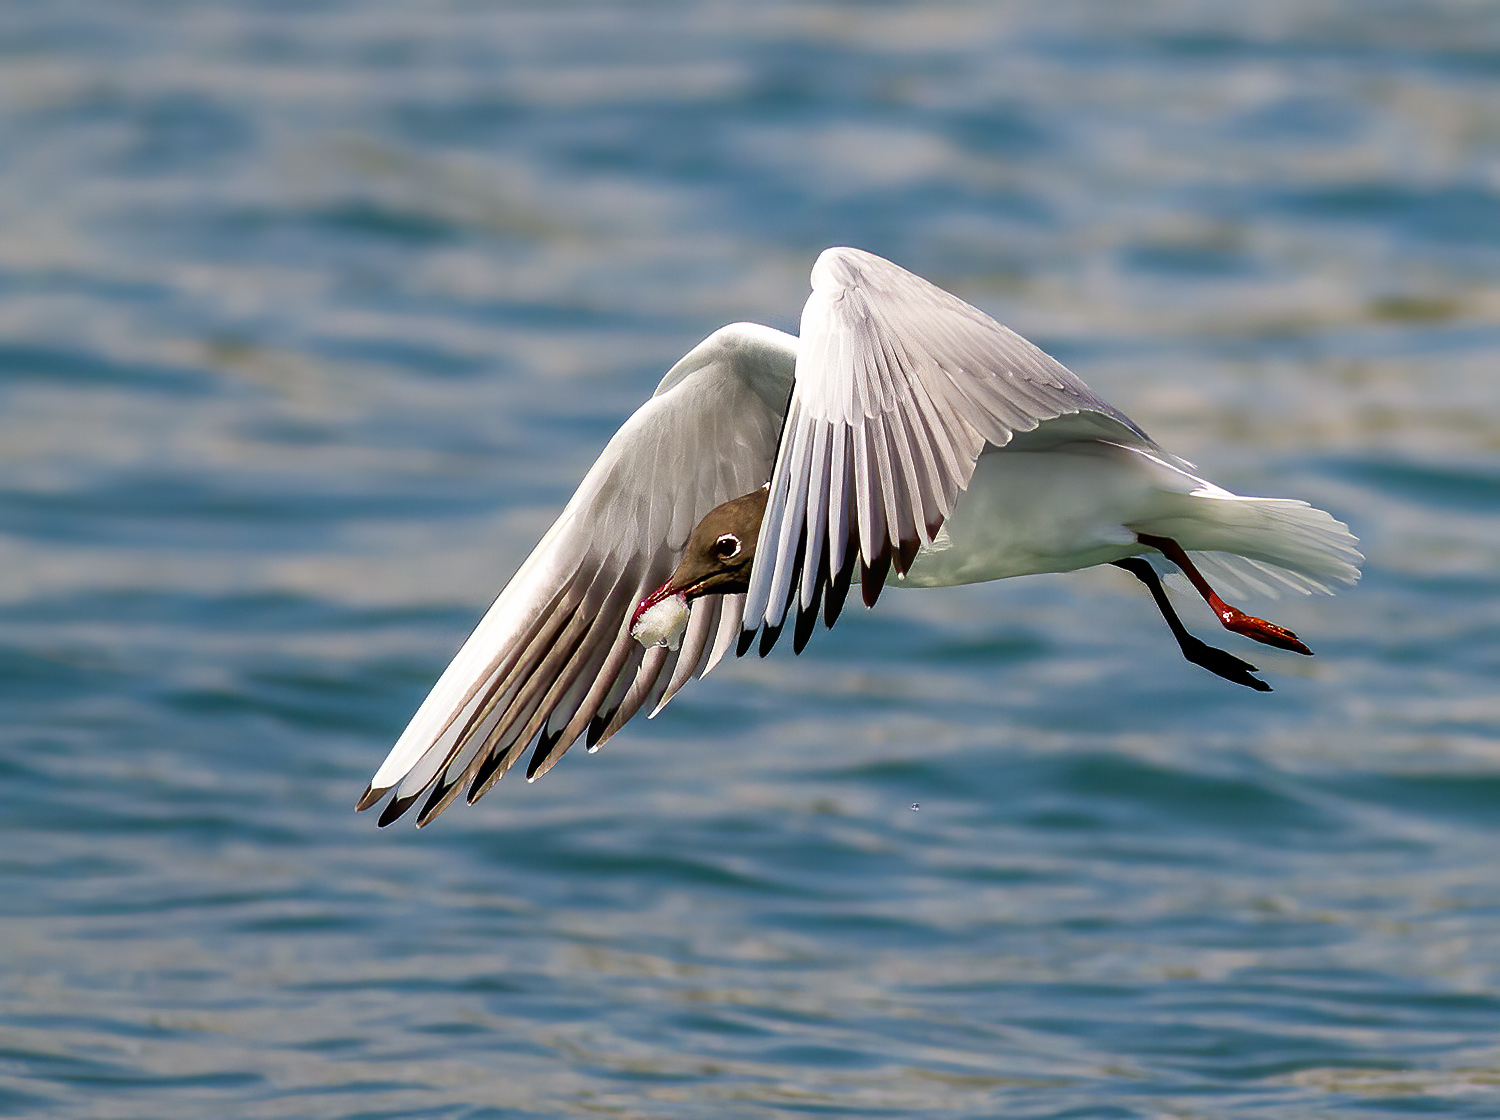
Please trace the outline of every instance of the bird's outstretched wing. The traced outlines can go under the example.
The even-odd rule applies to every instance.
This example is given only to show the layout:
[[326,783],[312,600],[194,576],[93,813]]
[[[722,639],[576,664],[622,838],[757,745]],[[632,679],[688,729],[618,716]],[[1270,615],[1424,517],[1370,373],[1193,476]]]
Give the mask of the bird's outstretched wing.
[[379,821],[385,826],[427,794],[417,822],[424,825],[465,788],[472,803],[535,742],[526,774],[539,777],[584,733],[591,747],[603,742],[644,705],[660,706],[692,676],[706,672],[732,646],[740,628],[742,596],[707,596],[695,602],[679,649],[645,648],[628,634],[634,605],[670,575],[695,525],[713,507],[762,485],[770,474],[793,371],[797,340],[781,332],[748,323],[718,330],[675,365],[650,399],[616,433],[554,525],[510,581],[424,701],[358,804],[364,810],[395,790]]
[[1145,434],[1058,362],[984,313],[891,262],[854,248],[830,248],[821,254],[812,272],[812,293],[803,312],[795,380],[745,603],[741,652],[760,627],[762,653],[774,643],[793,604],[796,610],[795,647],[800,650],[813,629],[821,601],[826,624],[832,625],[855,578],[872,606],[891,567],[901,574],[947,518],[986,444],[998,447],[1045,422],[1076,415],[1077,438],[1103,438],[1150,446]]

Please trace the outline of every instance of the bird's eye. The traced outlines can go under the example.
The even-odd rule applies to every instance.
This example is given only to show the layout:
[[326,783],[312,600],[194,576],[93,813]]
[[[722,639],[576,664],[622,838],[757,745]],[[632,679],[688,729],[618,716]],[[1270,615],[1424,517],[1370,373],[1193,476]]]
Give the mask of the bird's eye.
[[715,555],[722,559],[730,559],[737,555],[742,548],[739,540],[734,534],[724,534],[715,541],[713,550]]

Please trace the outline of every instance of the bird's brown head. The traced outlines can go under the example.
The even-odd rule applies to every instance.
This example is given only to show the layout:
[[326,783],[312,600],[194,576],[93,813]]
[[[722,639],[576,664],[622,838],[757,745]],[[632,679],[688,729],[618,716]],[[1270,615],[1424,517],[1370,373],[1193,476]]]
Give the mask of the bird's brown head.
[[667,581],[640,602],[634,613],[632,624],[649,608],[671,596],[681,594],[689,601],[708,594],[729,594],[747,591],[757,539],[767,503],[768,490],[761,488],[721,504],[706,514],[693,531],[679,564]]

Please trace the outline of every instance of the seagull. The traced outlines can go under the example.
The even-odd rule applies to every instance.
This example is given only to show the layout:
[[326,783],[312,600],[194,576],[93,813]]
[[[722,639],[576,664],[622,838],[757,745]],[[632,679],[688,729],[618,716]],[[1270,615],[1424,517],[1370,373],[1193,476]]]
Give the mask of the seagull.
[[581,736],[594,752],[644,707],[654,716],[689,680],[708,672],[730,652],[767,654],[788,624],[798,653],[822,621],[832,627],[854,585],[869,608],[885,586],[936,587],[1114,564],[1144,583],[1187,659],[1234,683],[1269,692],[1254,666],[1189,634],[1162,589],[1161,574],[1181,573],[1229,630],[1278,649],[1312,653],[1293,632],[1227,604],[1222,594],[1328,593],[1358,580],[1361,556],[1345,524],[1299,500],[1238,496],[1206,480],[1051,357],[986,314],[892,262],[860,249],[824,250],[814,266],[798,337],[754,323],[723,326],[685,355],[610,441],[552,527],[510,580],[429,693],[356,805],[364,811],[391,795],[377,822],[385,827],[425,797],[415,821],[425,826],[462,792],[472,804],[530,749],[527,780],[540,778]]

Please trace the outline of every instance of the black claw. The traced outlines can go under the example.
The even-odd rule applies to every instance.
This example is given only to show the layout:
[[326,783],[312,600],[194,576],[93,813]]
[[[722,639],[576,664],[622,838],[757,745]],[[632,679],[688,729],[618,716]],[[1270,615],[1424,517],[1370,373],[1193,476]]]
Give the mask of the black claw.
[[1185,659],[1227,680],[1260,692],[1273,691],[1270,685],[1250,674],[1259,671],[1255,666],[1216,647],[1211,646],[1190,634],[1183,625],[1167,597],[1158,575],[1147,561],[1137,556],[1112,562],[1116,566],[1131,573],[1146,586],[1178,644]]
[[1274,691],[1268,683],[1249,674],[1259,671],[1255,666],[1223,650],[1213,647],[1189,634],[1185,634],[1178,641],[1185,659],[1229,681],[1263,692]]

